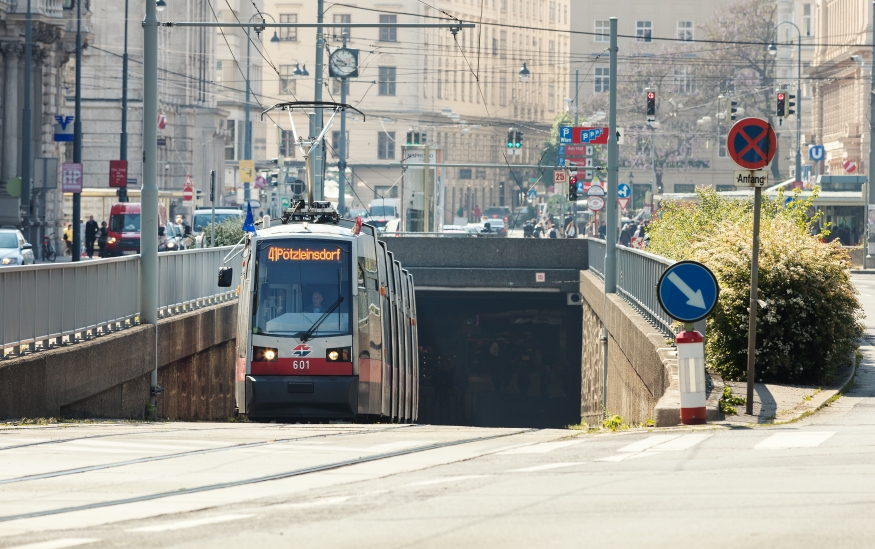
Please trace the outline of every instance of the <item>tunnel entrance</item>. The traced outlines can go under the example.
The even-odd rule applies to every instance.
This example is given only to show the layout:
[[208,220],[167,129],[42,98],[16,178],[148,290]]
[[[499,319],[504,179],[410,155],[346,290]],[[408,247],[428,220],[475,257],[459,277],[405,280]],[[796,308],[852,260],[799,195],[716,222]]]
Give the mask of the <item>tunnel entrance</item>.
[[523,427],[556,428],[580,422],[580,412],[582,315],[580,305],[567,305],[567,293],[495,292],[491,293],[418,291],[416,295],[421,368],[419,421],[431,424],[489,427]]

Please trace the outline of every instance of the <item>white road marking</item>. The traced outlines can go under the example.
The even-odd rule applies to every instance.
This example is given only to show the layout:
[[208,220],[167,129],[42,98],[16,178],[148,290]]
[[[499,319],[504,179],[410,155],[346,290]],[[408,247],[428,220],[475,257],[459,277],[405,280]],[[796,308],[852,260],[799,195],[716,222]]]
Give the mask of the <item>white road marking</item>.
[[695,433],[682,435],[655,435],[631,444],[619,449],[620,454],[603,458],[596,459],[595,461],[612,462],[619,462],[667,452],[675,452],[687,450],[713,436],[712,434],[702,434]]
[[353,496],[342,496],[340,497],[325,498],[309,502],[282,504],[272,505],[264,508],[268,510],[287,509],[301,509],[324,506],[342,503],[350,499]]
[[836,433],[832,432],[819,432],[798,431],[794,432],[779,432],[764,440],[757,444],[753,449],[779,449],[802,448],[811,448],[816,447]]
[[560,441],[540,443],[508,450],[499,453],[499,455],[526,454],[536,454],[547,453],[557,449],[574,445],[582,442],[578,440],[571,440],[569,441]]
[[64,538],[59,539],[16,546],[7,549],[60,549],[93,543],[102,540],[95,538]]
[[181,521],[167,523],[159,525],[149,526],[126,530],[129,532],[138,532],[140,533],[147,532],[151,533],[185,529],[190,528],[242,519],[255,516],[251,514],[239,514],[235,515],[226,515]]
[[680,437],[682,435],[653,435],[651,436],[628,445],[619,449],[618,452],[625,452],[634,453],[641,452],[655,446],[662,444]]
[[465,480],[484,478],[491,476],[489,475],[462,475],[460,476],[446,477],[442,478],[416,482],[405,485],[406,486],[425,486],[453,482],[459,482]]
[[524,468],[510,470],[506,472],[515,473],[534,472],[569,467],[579,465],[584,462],[568,462],[566,463],[554,463]]

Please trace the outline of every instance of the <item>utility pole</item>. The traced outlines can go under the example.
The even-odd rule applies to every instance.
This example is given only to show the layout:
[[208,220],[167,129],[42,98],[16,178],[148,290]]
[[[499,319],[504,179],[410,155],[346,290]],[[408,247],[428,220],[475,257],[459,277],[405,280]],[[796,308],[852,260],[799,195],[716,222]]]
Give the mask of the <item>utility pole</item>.
[[158,385],[157,365],[158,283],[158,218],[157,153],[158,82],[158,23],[155,0],[146,0],[146,14],[143,23],[144,48],[143,67],[143,179],[141,187],[141,248],[140,271],[140,323],[155,326],[155,365],[150,378],[150,403],[157,406],[157,396],[163,391]]
[[870,268],[872,259],[871,248],[871,244],[875,235],[872,234],[871,227],[869,220],[872,216],[871,210],[875,204],[875,179],[873,179],[873,172],[875,172],[875,1],[872,2],[873,32],[873,44],[871,74],[871,88],[869,96],[870,115],[870,132],[869,159],[867,168],[869,175],[868,183],[867,226],[868,237],[867,240],[867,254],[865,263],[865,267]]
[[579,69],[575,69],[575,85],[574,104],[575,108],[574,117],[574,125],[576,128],[579,124]]
[[[338,179],[338,205],[337,209],[341,216],[345,213],[345,171],[347,166],[346,159],[346,150],[347,146],[346,133],[346,109],[341,111],[339,146],[339,159],[338,166],[339,170]],[[341,103],[346,105],[348,89],[348,78],[341,78]],[[346,34],[343,37],[343,48],[346,48],[347,40]]]
[[24,99],[22,129],[22,171],[21,200],[24,208],[23,221],[24,235],[27,241],[32,243],[31,208],[32,169],[33,165],[31,149],[32,145],[33,120],[32,111],[32,23],[31,0],[27,0],[27,7],[25,31],[25,47],[24,58],[25,62],[24,87]]
[[[82,58],[81,11],[82,0],[76,2],[77,12],[76,51],[75,88],[74,132],[73,163],[82,164],[82,134],[81,111],[81,80]],[[81,209],[81,193],[74,192],[72,200],[72,224],[73,228],[72,243],[72,254],[71,261],[76,262],[80,261],[81,233],[80,227]]]
[[[128,32],[129,0],[125,0],[124,35],[124,48],[122,60],[123,61],[121,123],[120,146],[120,160],[127,160],[127,151],[128,145],[127,132],[128,72]],[[126,186],[118,189],[119,202],[128,202],[127,190]]]
[[[606,201],[606,240],[604,270],[604,279],[605,309],[607,309],[608,294],[616,293],[616,256],[618,209],[618,144],[616,132],[617,118],[617,34],[618,20],[615,16],[610,21],[610,40],[609,51],[610,55],[609,76],[609,108],[608,165]],[[607,401],[608,363],[608,339],[609,335],[606,319],[603,325],[603,386],[602,390],[603,408],[606,408]]]
[[[322,27],[317,27],[314,78],[315,82],[314,95],[314,102],[322,102],[322,96],[324,64],[324,32]],[[312,160],[308,169],[314,170],[313,176],[310,180],[315,187],[313,196],[318,200],[324,200],[324,184],[323,177],[324,155],[324,148],[320,143],[311,153]],[[314,109],[314,114],[310,121],[310,137],[315,137],[320,134],[323,126],[323,110],[320,106]],[[317,23],[321,25],[324,21],[324,0],[317,0]],[[347,33],[350,31],[341,31]]]
[[[250,67],[251,59],[250,55],[251,49],[250,29],[247,27],[245,31],[247,42],[245,89],[245,101],[244,106],[245,116],[244,139],[245,137],[243,156],[243,160],[251,160],[251,143],[252,139],[250,115]],[[251,197],[250,182],[244,182],[244,202],[248,204]]]

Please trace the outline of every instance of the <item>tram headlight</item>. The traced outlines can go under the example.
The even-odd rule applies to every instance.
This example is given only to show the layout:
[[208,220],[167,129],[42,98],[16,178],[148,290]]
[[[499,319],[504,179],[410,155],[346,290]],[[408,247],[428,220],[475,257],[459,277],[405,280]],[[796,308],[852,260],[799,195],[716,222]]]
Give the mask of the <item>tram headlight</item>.
[[326,360],[329,362],[350,362],[351,348],[349,347],[342,348],[334,348],[326,350]]
[[253,361],[258,362],[273,362],[277,360],[278,354],[277,349],[273,348],[267,348],[254,346],[253,349]]

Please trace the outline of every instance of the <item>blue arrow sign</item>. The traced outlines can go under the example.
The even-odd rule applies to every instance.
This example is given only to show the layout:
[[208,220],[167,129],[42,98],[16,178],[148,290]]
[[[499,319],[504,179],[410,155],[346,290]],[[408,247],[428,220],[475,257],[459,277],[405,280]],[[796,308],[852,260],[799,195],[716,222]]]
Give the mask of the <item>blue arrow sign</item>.
[[669,267],[661,277],[657,286],[657,296],[660,304],[669,316],[679,321],[688,323],[695,322],[704,318],[710,313],[716,304],[719,293],[719,288],[716,278],[710,270],[700,263],[689,261],[681,261]]
[[629,185],[625,183],[620,183],[618,186],[618,198],[629,198],[631,195],[631,189]]
[[809,147],[809,158],[813,161],[818,161],[823,160],[825,154],[825,150],[823,145],[814,145]]
[[572,144],[572,126],[560,126],[559,131],[559,144]]

